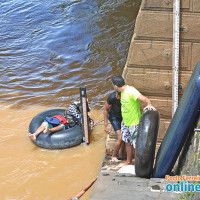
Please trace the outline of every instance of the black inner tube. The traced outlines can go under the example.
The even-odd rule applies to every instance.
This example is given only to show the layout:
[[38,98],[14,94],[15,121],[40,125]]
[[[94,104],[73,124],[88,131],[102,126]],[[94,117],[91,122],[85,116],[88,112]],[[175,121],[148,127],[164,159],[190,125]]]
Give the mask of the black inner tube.
[[140,177],[149,178],[150,178],[153,172],[153,166],[155,153],[157,137],[158,133],[159,123],[159,112],[157,111],[146,111],[142,116],[139,123],[138,133],[136,142],[135,161],[135,166],[136,176]]
[[[67,129],[63,131],[62,130],[57,132],[52,133],[48,133],[44,134],[43,132],[38,135],[36,141],[32,140],[37,146],[49,149],[62,149],[72,147],[82,143],[83,139],[83,134],[81,126],[77,124],[73,127],[69,129]],[[43,122],[45,117],[51,117],[55,115],[64,115],[65,110],[63,109],[51,109],[40,113],[33,118],[29,126],[29,132],[33,134],[37,129]]]

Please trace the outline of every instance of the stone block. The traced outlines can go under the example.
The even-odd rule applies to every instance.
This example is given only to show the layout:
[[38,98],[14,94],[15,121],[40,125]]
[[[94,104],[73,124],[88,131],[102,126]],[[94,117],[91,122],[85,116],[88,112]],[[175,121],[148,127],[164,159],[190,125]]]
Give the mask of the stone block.
[[[166,96],[171,97],[172,95],[172,71],[170,70],[153,69],[139,68],[128,68],[126,76],[126,84],[131,85],[132,85],[137,89],[143,94],[147,96]],[[181,89],[179,89],[179,93],[180,97],[182,96],[191,76],[192,72],[190,70],[189,72],[181,71],[179,74],[179,85],[181,85]]]
[[[160,42],[152,40],[150,41],[137,40],[133,40],[131,44],[130,49],[131,49],[129,58],[127,61],[127,66],[130,67],[139,67],[144,66],[142,67],[148,68],[171,69],[172,67],[173,46],[172,42]],[[180,59],[180,70],[190,70],[191,68],[191,52],[192,46],[191,48],[191,43],[181,43],[180,46],[180,52],[181,50]]]
[[195,67],[198,61],[200,61],[200,55],[199,57],[200,53],[200,43],[193,43],[192,48],[192,60],[191,64],[192,62],[191,66],[191,70],[193,70]]
[[161,118],[160,121],[158,135],[158,140],[163,139],[168,128],[170,124],[171,120],[169,119],[167,119]]
[[108,155],[112,155],[114,149],[114,145],[116,141],[116,139],[110,139],[108,134],[106,141],[106,154]]
[[200,5],[199,0],[193,0],[193,10],[194,12],[198,12],[199,14],[200,10]]
[[[153,106],[159,111],[161,119],[162,118],[166,118],[170,119],[172,115],[172,101],[170,97],[160,97],[152,96],[148,96],[148,97],[151,101]],[[142,110],[146,105],[146,103],[141,102],[140,105]]]
[[111,124],[109,125],[110,127],[111,132],[108,134],[110,139],[117,139],[117,135],[114,130]]
[[[155,40],[172,41],[173,35],[173,13],[171,12],[143,11],[139,13],[136,22],[135,35],[135,39],[143,39]],[[180,27],[184,29],[180,32],[180,41],[184,42],[185,41],[199,41],[200,39],[200,35],[196,33],[200,32],[200,15],[197,13],[181,13],[180,18]]]
[[[143,0],[143,2],[141,8],[144,9],[152,9],[150,10],[157,9],[161,9],[159,10],[168,9],[172,9],[173,7],[173,1],[171,0],[150,0],[152,1],[148,0]],[[190,10],[190,0],[181,0],[181,6],[180,4],[181,9],[188,10]]]
[[135,30],[135,39],[139,40],[140,39],[159,40],[171,40],[172,42],[173,30],[173,16],[171,12],[161,12],[151,11],[153,12],[147,11],[142,11],[140,12],[139,13],[136,21]]

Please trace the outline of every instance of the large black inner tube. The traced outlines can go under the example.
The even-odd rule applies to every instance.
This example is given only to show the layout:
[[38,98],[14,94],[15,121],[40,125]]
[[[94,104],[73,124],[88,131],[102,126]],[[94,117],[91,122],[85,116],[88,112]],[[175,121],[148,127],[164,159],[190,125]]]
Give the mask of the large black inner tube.
[[[38,135],[36,141],[32,140],[37,146],[49,149],[62,149],[72,147],[79,144],[83,141],[83,134],[81,126],[77,124],[73,127],[69,129],[63,130],[65,131],[60,131],[52,133],[48,133],[44,134],[43,132]],[[45,116],[46,117],[50,117],[56,115],[64,115],[65,110],[63,109],[52,109],[40,113],[33,118],[29,126],[29,132],[33,134],[37,129],[44,121]]]
[[159,123],[159,112],[157,111],[146,111],[142,116],[139,123],[138,133],[136,142],[135,161],[135,166],[136,176],[140,177],[149,178],[150,178],[153,172],[153,166],[155,153],[157,137],[158,133]]

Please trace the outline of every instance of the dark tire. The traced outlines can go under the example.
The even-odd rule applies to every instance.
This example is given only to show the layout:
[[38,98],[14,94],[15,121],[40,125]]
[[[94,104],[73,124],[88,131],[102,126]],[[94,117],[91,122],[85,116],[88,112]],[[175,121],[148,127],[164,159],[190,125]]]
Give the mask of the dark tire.
[[[75,126],[69,129],[63,130],[65,131],[60,131],[53,133],[48,133],[44,134],[43,132],[38,135],[36,141],[33,141],[37,146],[49,149],[62,149],[72,147],[82,143],[83,139],[83,134],[82,129],[80,125],[75,125]],[[33,118],[29,126],[29,131],[30,133],[34,133],[37,129],[43,122],[45,117],[50,117],[56,115],[64,115],[65,110],[63,109],[52,109],[40,113]]]
[[137,139],[136,140],[135,163],[135,168],[136,176],[147,178],[150,178],[153,172],[153,167],[155,152],[157,138],[159,125],[159,112],[157,111],[146,111],[142,116],[139,123]]

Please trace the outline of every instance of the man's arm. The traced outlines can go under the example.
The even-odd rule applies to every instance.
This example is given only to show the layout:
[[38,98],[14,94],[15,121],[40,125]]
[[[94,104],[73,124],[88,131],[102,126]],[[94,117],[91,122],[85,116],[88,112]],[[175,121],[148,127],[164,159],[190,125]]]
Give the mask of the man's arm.
[[156,110],[152,105],[150,99],[145,96],[141,94],[140,96],[139,94],[139,97],[137,99],[147,104],[147,106],[143,109],[146,110]]
[[109,105],[106,101],[106,103],[104,107],[104,123],[105,131],[106,133],[110,133],[110,127],[108,125],[108,114],[109,110],[112,106],[113,105]]

